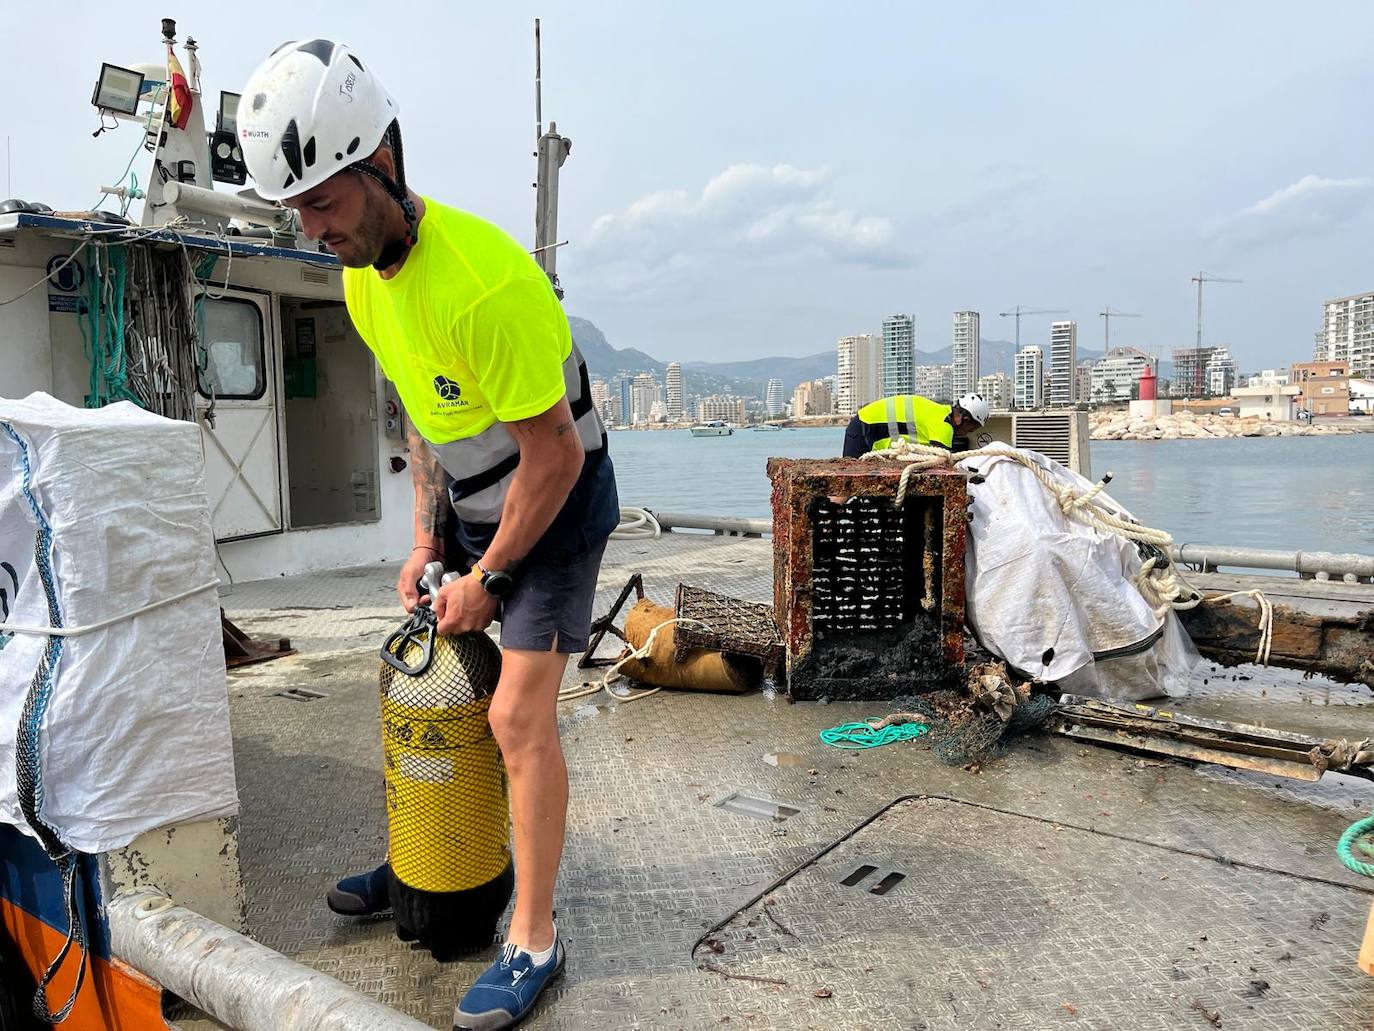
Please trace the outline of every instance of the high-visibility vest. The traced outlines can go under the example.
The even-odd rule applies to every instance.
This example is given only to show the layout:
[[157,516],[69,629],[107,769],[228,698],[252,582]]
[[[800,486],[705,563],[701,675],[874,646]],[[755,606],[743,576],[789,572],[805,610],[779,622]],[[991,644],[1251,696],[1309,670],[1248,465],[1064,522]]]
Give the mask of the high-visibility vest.
[[[444,470],[453,478],[449,491],[454,510],[463,521],[473,523],[494,523],[500,519],[505,500],[520,460],[519,446],[506,425],[498,421],[477,435],[440,444],[428,441]],[[606,448],[606,432],[591,400],[588,369],[579,349],[574,343],[563,365],[566,394],[584,455]]]
[[949,422],[952,406],[938,403],[917,395],[896,395],[876,400],[861,407],[856,414],[862,422],[871,425],[887,425],[888,435],[876,441],[871,450],[882,450],[891,446],[894,439],[901,438],[917,444],[937,444],[951,449],[953,442],[953,425]]

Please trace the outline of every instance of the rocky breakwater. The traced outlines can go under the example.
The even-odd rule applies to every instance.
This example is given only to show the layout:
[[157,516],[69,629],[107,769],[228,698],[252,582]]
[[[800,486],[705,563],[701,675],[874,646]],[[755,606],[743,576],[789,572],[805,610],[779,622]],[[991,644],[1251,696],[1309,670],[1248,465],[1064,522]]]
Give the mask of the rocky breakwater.
[[1199,414],[1186,411],[1152,418],[1132,416],[1125,412],[1090,414],[1090,436],[1092,440],[1155,440],[1326,435],[1344,434],[1351,431],[1344,428],[1293,422],[1279,422],[1252,417],[1219,416],[1207,413]]

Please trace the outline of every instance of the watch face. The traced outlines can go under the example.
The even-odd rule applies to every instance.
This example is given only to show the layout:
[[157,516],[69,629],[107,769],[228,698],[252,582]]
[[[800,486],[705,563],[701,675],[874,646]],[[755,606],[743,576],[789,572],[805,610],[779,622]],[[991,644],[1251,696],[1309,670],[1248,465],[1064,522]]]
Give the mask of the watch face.
[[515,586],[513,578],[508,573],[497,571],[491,571],[483,578],[482,585],[487,592],[497,598],[504,600],[510,596]]

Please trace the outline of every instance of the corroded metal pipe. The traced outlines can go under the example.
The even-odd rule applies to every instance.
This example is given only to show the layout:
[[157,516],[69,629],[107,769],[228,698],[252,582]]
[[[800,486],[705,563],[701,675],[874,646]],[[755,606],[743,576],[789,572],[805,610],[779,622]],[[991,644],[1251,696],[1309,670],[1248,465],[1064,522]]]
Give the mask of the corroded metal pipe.
[[1174,548],[1172,557],[1176,560],[1210,569],[1222,566],[1292,571],[1307,576],[1324,573],[1334,576],[1351,576],[1361,579],[1374,578],[1374,555],[1246,548],[1212,545],[1184,544]]
[[248,938],[176,904],[154,892],[141,891],[116,895],[105,906],[114,955],[235,1031],[427,1031],[428,1026],[372,1000],[328,976],[308,968]]

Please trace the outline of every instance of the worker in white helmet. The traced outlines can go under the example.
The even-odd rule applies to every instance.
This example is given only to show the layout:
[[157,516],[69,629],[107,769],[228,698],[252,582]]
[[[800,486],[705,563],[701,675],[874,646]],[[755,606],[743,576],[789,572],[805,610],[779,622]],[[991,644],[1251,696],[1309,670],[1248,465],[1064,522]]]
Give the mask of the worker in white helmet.
[[969,393],[950,406],[917,395],[896,395],[876,400],[861,407],[851,419],[846,430],[843,455],[847,457],[859,457],[871,451],[887,449],[898,439],[921,445],[932,445],[953,450],[966,450],[968,438],[986,424],[990,411],[989,403],[979,394]]
[[[455,1008],[454,1029],[489,1031],[518,1024],[565,963],[553,919],[553,892],[564,843],[569,782],[557,732],[556,701],[567,657],[586,648],[597,575],[608,535],[618,522],[618,499],[603,427],[591,401],[587,372],[553,287],[528,252],[504,231],[479,218],[415,193],[406,183],[397,105],[366,62],[344,45],[318,39],[281,46],[253,73],[242,95],[236,119],[244,158],[260,195],[296,210],[307,236],[321,241],[342,261],[348,313],[387,377],[395,384],[408,414],[415,501],[414,547],[399,576],[398,593],[408,611],[419,602],[416,584],[429,561],[472,571],[441,588],[432,600],[440,634],[480,631],[499,618],[504,662],[488,716],[509,773],[517,891],[507,944]],[[328,897],[335,911],[361,915],[389,909],[386,865],[368,874],[343,879]],[[450,515],[456,515],[456,543],[445,538]]]

